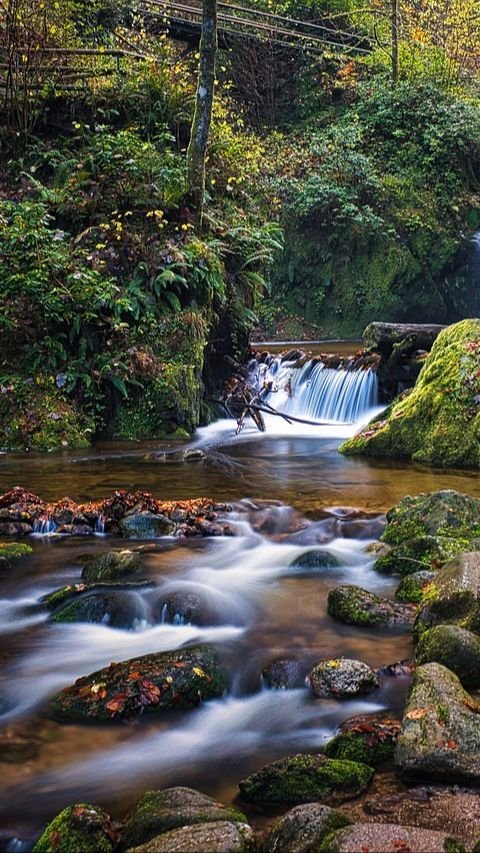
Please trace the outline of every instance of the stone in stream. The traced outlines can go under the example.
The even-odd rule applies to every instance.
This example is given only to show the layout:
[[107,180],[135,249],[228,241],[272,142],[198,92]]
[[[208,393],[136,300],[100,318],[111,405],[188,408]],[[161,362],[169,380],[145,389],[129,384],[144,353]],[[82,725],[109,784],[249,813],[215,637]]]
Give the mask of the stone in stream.
[[145,792],[125,821],[119,846],[121,850],[136,848],[164,834],[185,826],[191,827],[196,824],[216,823],[222,821],[232,824],[247,824],[247,819],[243,813],[234,808],[225,806],[199,791],[185,787],[174,787],[165,789]]
[[395,762],[403,776],[410,778],[423,778],[449,783],[480,784],[480,704],[464,690],[457,676],[447,668],[437,663],[428,663],[418,667],[413,675],[409,695],[395,752]]
[[480,500],[453,490],[442,490],[432,493],[423,493],[413,496],[406,496],[387,513],[387,526],[382,537],[383,541],[394,546],[419,537],[439,537],[454,540],[470,541],[480,536]]
[[122,582],[110,581],[95,583],[86,583],[82,582],[65,586],[41,597],[40,601],[45,604],[50,610],[54,610],[62,605],[66,602],[77,597],[90,593],[115,590],[132,591],[151,589],[155,587],[155,583],[147,580],[139,580],[135,581],[126,581]]
[[345,760],[358,761],[374,767],[393,759],[394,750],[401,727],[400,722],[384,714],[375,714],[351,717],[339,725],[340,733],[326,744],[324,752],[328,757]]
[[413,622],[414,613],[411,606],[399,604],[380,597],[375,594],[355,585],[341,585],[329,591],[327,603],[327,611],[330,616],[346,624],[360,626],[372,626],[377,625],[382,626],[405,625]]
[[429,588],[428,593],[418,610],[414,625],[414,635],[418,638],[429,628],[442,624],[454,624],[476,633],[480,633],[480,551],[475,551],[461,554],[451,560],[436,575]]
[[62,721],[115,720],[134,717],[142,713],[194,708],[203,701],[221,696],[226,688],[226,677],[214,651],[204,646],[199,646],[142,656],[118,663],[114,662],[110,666],[80,678],[71,686],[64,689],[51,700],[48,707],[50,715]]
[[160,600],[155,610],[155,616],[162,622],[172,624],[192,624],[201,626],[218,624],[219,620],[211,613],[207,604],[198,593],[187,591],[175,591]]
[[175,532],[176,526],[174,522],[164,515],[145,511],[128,514],[121,520],[119,524],[122,535],[126,538],[145,539],[152,539],[169,535]]
[[315,696],[323,698],[348,698],[369,692],[378,687],[380,683],[377,675],[366,663],[354,659],[340,658],[328,659],[319,661],[309,674],[309,680],[311,688]]
[[402,602],[420,603],[423,599],[429,588],[431,582],[435,576],[435,572],[424,570],[405,575],[395,592],[395,597]]
[[205,824],[196,824],[172,830],[145,843],[136,848],[130,848],[130,853],[248,853],[255,849],[253,831],[247,823],[230,823],[224,820]]
[[372,568],[383,574],[407,576],[416,572],[423,567],[427,570],[433,570],[437,569],[458,553],[465,549],[465,540],[461,541],[445,537],[429,536],[422,536],[413,539],[409,539],[396,546],[392,547],[384,554],[379,557]]
[[417,853],[460,853],[464,853],[465,849],[463,845],[446,833],[412,826],[401,826],[397,824],[385,824],[361,823],[338,830],[326,837],[318,850],[330,853],[359,853],[363,851],[367,853],[398,853],[411,851]]
[[93,853],[111,853],[118,839],[118,834],[112,825],[109,815],[99,806],[82,803],[67,807],[49,823],[33,849],[33,853]]
[[465,687],[474,688],[480,688],[480,637],[467,630],[454,625],[439,625],[423,633],[417,646],[415,654],[415,661],[419,664],[434,662],[441,664],[455,673]]
[[143,611],[140,612],[134,597],[123,591],[110,591],[84,595],[67,602],[53,613],[49,618],[50,623],[75,623],[80,622],[105,624],[111,627],[126,629],[133,629],[136,620],[143,617]]
[[264,667],[261,674],[263,684],[270,689],[279,690],[287,690],[300,688],[304,686],[308,668],[305,664],[295,658],[280,658],[271,662]]
[[325,837],[335,831],[350,824],[349,818],[340,811],[318,803],[309,803],[297,806],[290,810],[276,822],[264,841],[262,849],[263,853],[312,853],[317,850]]
[[301,574],[303,571],[309,574],[327,569],[336,568],[341,565],[339,559],[334,555],[325,550],[316,549],[305,552],[293,560],[289,567],[295,570],[295,574]]
[[33,548],[29,545],[25,543],[19,543],[14,542],[10,543],[0,543],[0,571],[2,568],[6,569],[11,568],[12,564],[16,563],[20,559],[33,553]]
[[320,754],[298,754],[272,762],[238,783],[241,795],[244,800],[257,803],[304,803],[320,801],[341,802],[356,797],[366,789],[374,773],[373,767],[357,762],[330,759]]
[[141,570],[142,566],[139,554],[131,550],[123,549],[125,550],[111,550],[102,552],[93,556],[84,567],[81,576],[83,580],[87,582],[108,581],[116,580],[135,573]]

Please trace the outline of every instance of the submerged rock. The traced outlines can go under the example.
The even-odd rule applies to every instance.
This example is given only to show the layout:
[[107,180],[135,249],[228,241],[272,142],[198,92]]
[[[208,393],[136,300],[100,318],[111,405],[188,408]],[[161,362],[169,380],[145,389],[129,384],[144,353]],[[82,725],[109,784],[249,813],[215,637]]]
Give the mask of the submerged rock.
[[133,627],[135,619],[139,617],[138,607],[134,599],[127,592],[111,591],[109,592],[84,595],[66,603],[50,616],[49,622],[60,623],[71,623],[76,622],[99,623],[113,627],[127,629]]
[[122,535],[127,538],[146,539],[152,539],[164,536],[170,535],[175,532],[176,526],[174,522],[164,515],[145,511],[133,513],[128,515],[120,521],[119,525]]
[[312,690],[315,696],[325,698],[347,698],[357,695],[366,693],[378,687],[380,682],[375,672],[364,662],[352,659],[341,658],[321,660],[310,672],[309,679]]
[[254,850],[254,838],[252,828],[247,823],[231,823],[224,820],[205,824],[196,824],[172,830],[147,842],[136,848],[131,848],[131,853],[247,853]]
[[223,821],[244,824],[248,821],[243,813],[231,807],[227,807],[204,794],[188,787],[174,787],[161,790],[148,791],[144,793],[125,822],[120,845],[120,849],[131,849],[180,827]]
[[478,368],[480,349],[480,319],[467,319],[446,328],[437,338],[411,393],[396,401],[385,416],[372,421],[355,436],[344,443],[340,448],[341,452],[351,454],[403,458],[444,466],[480,468],[480,413],[478,402],[480,395],[480,379]]
[[118,551],[114,550],[102,552],[93,556],[85,566],[82,572],[82,579],[88,582],[107,581],[116,580],[135,573],[142,568],[140,557],[136,552],[127,549]]
[[239,783],[240,794],[246,801],[269,803],[283,802],[298,803],[305,803],[318,801],[341,802],[357,796],[366,789],[374,773],[374,769],[361,763],[331,759],[323,755],[299,754],[272,762]]
[[83,803],[67,807],[48,824],[34,848],[34,853],[79,853],[110,853],[113,849],[118,838],[118,833],[114,830],[109,816],[104,810],[97,806]]
[[407,624],[413,620],[413,610],[407,605],[397,604],[355,585],[341,585],[329,591],[327,603],[327,612],[334,618],[347,624],[361,626],[370,626],[377,625],[390,626],[398,624]]
[[276,822],[264,841],[263,846],[263,853],[312,853],[318,849],[320,844],[325,837],[338,829],[351,824],[349,818],[340,811],[318,803],[309,803],[292,808]]
[[362,762],[370,766],[375,767],[393,758],[395,745],[400,731],[400,722],[387,716],[375,714],[351,717],[339,725],[340,733],[327,743],[325,747],[325,755],[332,758]]
[[434,662],[441,664],[455,673],[465,687],[476,688],[480,687],[480,637],[473,633],[454,625],[440,625],[424,632],[415,651],[415,661],[419,664]]
[[421,636],[427,629],[440,624],[454,624],[480,634],[480,551],[459,554],[437,573],[429,588],[428,593],[418,611],[414,625],[414,632],[417,637]]
[[295,658],[281,658],[267,664],[262,671],[262,681],[268,688],[278,690],[296,689],[304,686],[305,678],[307,671],[307,666]]
[[395,592],[395,597],[401,601],[416,603],[420,603],[423,599],[429,588],[431,583],[435,576],[435,572],[425,570],[409,574],[404,577]]
[[226,687],[226,678],[214,652],[207,647],[201,646],[143,656],[118,663],[111,663],[110,666],[78,679],[73,685],[62,690],[50,703],[49,709],[52,716],[61,720],[114,720],[132,717],[142,713],[166,710],[179,710],[197,707],[202,701],[221,696]]
[[361,823],[338,830],[326,838],[320,849],[333,853],[359,853],[363,851],[367,853],[395,853],[413,851],[417,853],[448,853],[448,851],[459,853],[465,849],[462,845],[445,833],[411,826],[400,826],[396,824],[383,824]]
[[418,667],[413,676],[409,695],[395,752],[395,762],[402,774],[409,777],[426,778],[450,783],[457,782],[478,784],[480,780],[480,726],[479,722],[480,704],[465,692],[457,676],[447,668],[437,663],[429,663]]

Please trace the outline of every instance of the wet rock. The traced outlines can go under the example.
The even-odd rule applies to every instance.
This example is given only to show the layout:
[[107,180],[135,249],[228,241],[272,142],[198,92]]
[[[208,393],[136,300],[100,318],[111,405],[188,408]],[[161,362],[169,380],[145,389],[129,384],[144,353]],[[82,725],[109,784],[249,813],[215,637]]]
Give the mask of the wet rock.
[[391,677],[395,678],[400,677],[410,677],[416,667],[415,661],[408,659],[402,659],[404,660],[393,662],[393,663],[376,668],[375,671],[380,677]]
[[119,835],[112,826],[109,815],[98,806],[83,803],[67,807],[48,824],[34,848],[34,853],[89,853],[109,853],[113,850]]
[[408,624],[413,621],[413,609],[407,605],[397,604],[355,585],[340,585],[328,593],[327,612],[334,618],[346,624],[361,626],[371,626],[375,625],[390,626],[400,624]]
[[161,790],[148,791],[144,793],[125,822],[120,845],[120,849],[131,849],[180,827],[223,821],[243,824],[248,822],[243,813],[231,807],[227,807],[202,793],[188,787],[174,787]]
[[187,448],[183,453],[182,457],[185,462],[194,462],[203,461],[206,459],[206,455],[204,451],[199,448]]
[[147,580],[140,580],[136,581],[131,581],[117,582],[115,581],[95,583],[86,583],[82,582],[66,586],[44,596],[40,600],[47,605],[50,610],[54,610],[73,598],[89,593],[108,591],[121,590],[127,592],[147,589],[155,587],[155,583]]
[[373,568],[382,574],[407,576],[417,572],[423,566],[428,570],[437,569],[459,552],[465,549],[465,541],[460,542],[446,537],[423,536],[407,540],[399,545],[391,548],[388,553],[379,557]]
[[133,628],[135,620],[140,615],[134,599],[127,592],[112,591],[85,595],[66,603],[50,616],[49,621],[55,623],[73,623],[80,622],[105,624],[117,628],[129,629]]
[[111,550],[94,555],[85,566],[82,572],[82,579],[87,582],[108,581],[114,581],[118,579],[135,573],[143,567],[138,553],[131,550]]
[[162,514],[156,514],[148,512],[137,512],[139,513],[129,514],[121,520],[119,525],[122,535],[127,538],[146,539],[152,539],[173,534],[176,526],[168,517]]
[[330,759],[323,755],[297,754],[268,764],[239,783],[240,794],[246,801],[269,803],[283,802],[300,803],[320,801],[341,802],[357,796],[366,789],[374,773],[374,769],[366,765],[355,762]]
[[454,624],[480,634],[480,552],[472,552],[458,555],[439,571],[430,586],[427,597],[420,606],[414,625],[414,634],[418,637],[427,629],[440,624]]
[[9,568],[17,561],[33,553],[33,548],[29,545],[25,543],[19,543],[14,542],[10,543],[0,543],[0,568]]
[[212,624],[212,619],[209,615],[207,606],[203,599],[197,593],[185,591],[172,592],[172,593],[160,601],[156,614],[162,622],[173,624],[184,624],[205,625]]
[[352,659],[342,658],[320,660],[310,673],[309,679],[312,690],[315,696],[323,698],[347,698],[369,692],[379,686],[379,679],[373,670],[364,662]]
[[12,521],[8,522],[0,522],[0,537],[20,537],[30,535],[33,531],[33,526],[28,523],[17,521]]
[[439,663],[429,663],[418,667],[413,676],[409,695],[395,752],[395,762],[402,774],[408,777],[426,778],[445,782],[480,783],[480,726],[479,722],[480,704],[464,691],[457,676]]
[[401,851],[415,851],[415,853],[446,853],[446,851],[456,851],[460,853],[465,849],[446,833],[416,827],[387,824],[362,823],[338,830],[326,838],[321,849],[334,853],[360,853],[364,851],[370,853],[397,853]]
[[454,625],[440,625],[424,632],[415,651],[415,661],[419,664],[434,662],[441,664],[455,673],[465,687],[476,688],[480,687],[480,637],[473,633]]
[[316,549],[307,551],[298,557],[291,563],[289,568],[295,570],[295,574],[307,573],[311,573],[327,569],[339,567],[341,564],[338,558],[334,555],[325,550]]
[[277,821],[263,843],[263,853],[311,853],[319,849],[319,845],[327,835],[351,823],[349,819],[341,812],[319,803],[312,803],[298,806],[289,811]]
[[262,681],[268,688],[273,689],[280,690],[296,689],[304,686],[305,678],[307,672],[307,668],[305,664],[294,658],[281,658],[267,664],[262,671]]
[[428,590],[431,582],[435,576],[435,572],[425,570],[412,573],[405,576],[402,580],[395,593],[395,597],[401,601],[405,602],[420,603]]
[[214,652],[206,647],[193,647],[179,650],[147,655],[118,663],[113,663],[108,667],[80,678],[71,686],[64,689],[50,702],[49,711],[52,716],[61,720],[114,720],[133,717],[141,713],[193,708],[203,701],[221,696],[226,687],[226,678]]
[[254,849],[254,838],[252,828],[247,823],[230,823],[226,821],[218,821],[214,823],[191,825],[170,831],[136,848],[131,848],[131,853],[245,853]]
[[400,722],[388,716],[375,714],[351,717],[339,725],[340,733],[327,743],[325,747],[325,756],[345,760],[358,761],[376,767],[385,762],[393,759],[394,751],[400,729]]
[[404,497],[400,502],[387,513],[387,526],[382,538],[386,542],[392,545],[398,545],[407,540],[428,536],[439,537],[468,541],[480,536],[480,500],[471,497],[453,490],[442,490],[436,492]]
[[72,524],[70,532],[72,536],[93,536],[95,533],[94,527],[88,524],[82,523],[84,524]]

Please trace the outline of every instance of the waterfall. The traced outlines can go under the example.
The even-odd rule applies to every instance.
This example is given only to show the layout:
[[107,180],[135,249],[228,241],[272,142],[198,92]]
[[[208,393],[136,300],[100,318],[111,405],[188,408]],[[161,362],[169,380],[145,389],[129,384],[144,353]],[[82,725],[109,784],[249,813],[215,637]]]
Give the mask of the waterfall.
[[57,525],[50,516],[43,516],[38,519],[34,521],[33,528],[33,533],[41,535],[49,535],[55,532]]
[[263,401],[283,413],[312,420],[353,423],[378,404],[378,383],[377,374],[371,369],[335,369],[327,367],[320,361],[312,360],[308,361],[301,367],[295,367],[293,362],[282,362],[278,357],[269,365],[257,365],[256,383],[258,388],[265,387]]
[[104,517],[101,513],[97,518],[95,524],[95,534],[98,535],[104,535],[105,531],[105,521]]

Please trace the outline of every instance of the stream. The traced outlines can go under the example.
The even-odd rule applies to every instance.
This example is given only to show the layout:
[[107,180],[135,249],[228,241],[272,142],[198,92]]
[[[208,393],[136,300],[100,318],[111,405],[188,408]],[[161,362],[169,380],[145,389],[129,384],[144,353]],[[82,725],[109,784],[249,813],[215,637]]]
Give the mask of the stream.
[[[298,751],[320,751],[341,721],[355,714],[384,709],[400,711],[408,684],[406,677],[384,678],[380,688],[367,696],[347,701],[315,699],[305,687],[287,691],[265,689],[261,673],[267,664],[283,656],[296,657],[306,671],[322,657],[345,656],[358,658],[377,667],[412,656],[411,634],[404,629],[359,629],[337,623],[326,614],[327,591],[340,583],[353,583],[392,597],[399,579],[377,576],[367,546],[381,535],[386,510],[406,494],[451,488],[480,497],[479,477],[468,472],[435,470],[426,466],[342,457],[336,450],[341,440],[356,430],[375,409],[360,411],[356,425],[331,421],[321,426],[293,424],[266,414],[267,432],[261,435],[250,422],[237,437],[235,421],[226,419],[200,429],[190,442],[150,442],[136,445],[102,444],[88,451],[41,455],[0,455],[0,492],[20,484],[49,501],[68,495],[76,501],[102,499],[116,489],[147,490],[164,499],[186,499],[204,495],[232,504],[236,536],[197,540],[157,539],[156,549],[143,555],[143,574],[157,586],[132,593],[136,615],[131,630],[115,629],[102,624],[51,624],[46,608],[39,603],[41,596],[80,578],[79,555],[126,545],[124,541],[101,535],[85,538],[32,535],[34,555],[6,574],[1,585],[0,720],[0,840],[33,838],[61,808],[74,802],[95,802],[120,819],[145,789],[187,784],[228,803],[236,797],[238,781],[267,762]],[[194,710],[139,718],[132,725],[60,725],[41,714],[48,698],[80,676],[122,659],[200,642],[215,644],[226,664],[230,681],[228,695]],[[208,615],[202,625],[162,623],[161,598],[169,591],[198,593]],[[302,564],[302,557],[315,549],[336,557],[335,569]],[[185,447],[202,449],[206,457],[188,463],[182,458]],[[27,849],[12,841],[8,849]]]

